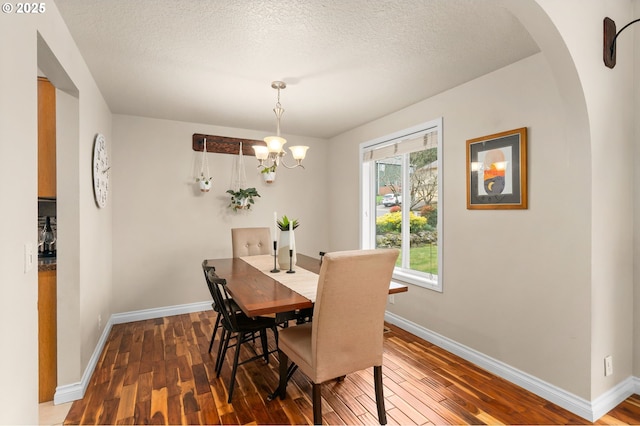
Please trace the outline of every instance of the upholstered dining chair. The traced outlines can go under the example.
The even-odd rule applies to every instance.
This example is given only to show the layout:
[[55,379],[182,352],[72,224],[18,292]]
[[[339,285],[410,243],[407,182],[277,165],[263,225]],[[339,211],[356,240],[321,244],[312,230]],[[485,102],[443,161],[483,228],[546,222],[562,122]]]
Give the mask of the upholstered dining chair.
[[289,359],[312,381],[313,416],[315,424],[322,424],[321,383],[373,366],[376,403],[380,424],[386,424],[382,380],[384,315],[391,277],[399,251],[395,249],[377,249],[373,250],[358,250],[328,253],[324,254],[320,272],[312,322],[281,330],[278,340],[280,381],[278,392],[281,399],[285,399]]
[[[228,391],[228,403],[231,403],[234,389],[236,372],[239,365],[262,358],[268,363],[270,354],[268,350],[266,330],[271,329],[274,334],[277,347],[278,333],[274,319],[262,317],[251,318],[233,308],[230,297],[226,288],[226,280],[217,276],[214,267],[209,265],[204,261],[202,265],[207,285],[216,305],[221,307],[220,311],[222,318],[220,323],[223,330],[220,342],[215,368],[217,377],[219,378],[227,351],[230,347],[235,347],[234,357]],[[239,363],[242,344],[254,339],[255,333],[259,333],[263,352]],[[232,339],[236,342],[231,344]]]
[[[273,242],[271,239],[270,228],[266,227],[255,227],[251,228],[231,228],[232,238],[232,247],[233,257],[238,257],[267,254],[273,254]],[[287,327],[289,320],[298,318],[296,313],[284,313],[279,315],[271,314],[266,314],[264,317],[275,318],[281,327]],[[216,331],[214,329],[214,337]]]
[[254,227],[250,228],[231,228],[232,240],[232,247],[233,257],[237,257],[267,254],[273,254],[273,240],[271,240],[270,229],[267,227]]

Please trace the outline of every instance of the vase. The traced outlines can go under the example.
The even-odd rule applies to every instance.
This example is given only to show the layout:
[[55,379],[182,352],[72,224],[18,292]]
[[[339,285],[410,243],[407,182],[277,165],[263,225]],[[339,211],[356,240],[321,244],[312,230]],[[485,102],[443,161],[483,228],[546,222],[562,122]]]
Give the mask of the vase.
[[211,188],[211,182],[209,181],[205,181],[201,180],[199,181],[200,191],[203,192],[209,192],[209,191]]
[[[293,234],[294,231],[280,231],[280,234],[278,246],[278,262],[280,270],[288,270],[290,267],[290,258],[289,249],[290,251],[292,236],[294,240],[295,238]],[[292,262],[291,266],[296,264],[297,256],[296,258],[295,242],[294,247],[293,253]]]
[[245,209],[249,208],[249,199],[247,198],[237,198],[236,200],[235,198],[234,209],[236,210]]
[[267,173],[262,173],[264,181],[267,183],[272,183],[274,182],[276,177],[276,173],[274,172],[269,172]]

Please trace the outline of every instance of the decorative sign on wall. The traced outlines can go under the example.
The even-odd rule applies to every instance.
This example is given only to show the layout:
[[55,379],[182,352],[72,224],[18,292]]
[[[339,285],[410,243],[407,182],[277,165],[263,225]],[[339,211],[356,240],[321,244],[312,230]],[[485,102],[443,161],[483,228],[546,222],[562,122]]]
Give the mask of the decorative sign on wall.
[[265,142],[261,140],[258,140],[235,138],[215,135],[193,134],[192,143],[192,149],[199,152],[203,151],[204,146],[204,142],[206,139],[206,151],[210,153],[218,153],[238,155],[241,144],[243,155],[254,155],[254,150],[251,148],[255,145],[266,146]]

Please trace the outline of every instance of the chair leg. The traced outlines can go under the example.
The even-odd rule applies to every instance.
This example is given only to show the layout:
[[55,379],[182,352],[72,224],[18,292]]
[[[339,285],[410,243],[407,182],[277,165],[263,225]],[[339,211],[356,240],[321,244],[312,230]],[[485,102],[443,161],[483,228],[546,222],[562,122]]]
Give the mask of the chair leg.
[[378,418],[381,425],[386,425],[387,423],[383,391],[382,372],[382,366],[374,366],[374,376],[375,392],[376,402],[378,414]]
[[322,425],[322,418],[321,395],[321,384],[317,383],[313,383],[312,388],[312,397],[313,411],[314,425]]
[[222,367],[231,336],[231,332],[229,332],[225,329],[223,329],[221,340],[219,347],[217,359],[216,364],[216,372],[218,378],[221,372]]
[[244,336],[240,334],[237,337],[236,349],[234,356],[234,361],[230,380],[229,389],[228,403],[231,403],[235,384],[235,377],[239,360],[240,351],[241,349],[241,345],[244,340]]
[[211,352],[214,342],[216,333],[220,323],[221,314],[222,313],[218,312],[211,338],[209,349],[209,353]]
[[269,358],[267,340],[266,329],[260,331],[260,337],[264,359],[267,364],[269,363]]
[[288,370],[287,366],[288,362],[288,356],[284,352],[279,350],[278,352],[279,356],[279,382],[278,393],[281,400],[284,400],[286,396],[286,390],[288,379]]

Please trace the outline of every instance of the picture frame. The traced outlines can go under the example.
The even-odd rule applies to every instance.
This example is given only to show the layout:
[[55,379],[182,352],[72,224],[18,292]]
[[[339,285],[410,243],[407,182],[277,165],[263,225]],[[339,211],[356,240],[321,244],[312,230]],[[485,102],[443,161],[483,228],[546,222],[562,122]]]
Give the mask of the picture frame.
[[466,153],[467,197],[467,209],[528,209],[527,178],[527,128],[524,127],[473,139],[467,140]]

